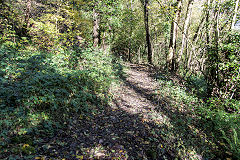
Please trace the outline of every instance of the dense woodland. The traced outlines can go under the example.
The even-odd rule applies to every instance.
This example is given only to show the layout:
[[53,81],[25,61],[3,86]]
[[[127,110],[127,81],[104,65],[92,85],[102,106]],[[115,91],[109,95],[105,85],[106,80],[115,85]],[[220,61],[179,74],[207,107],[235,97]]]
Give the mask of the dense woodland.
[[[240,19],[240,0],[66,0],[0,0],[0,159],[150,159],[239,159],[240,155]],[[129,113],[120,109],[114,109],[111,114],[119,115],[121,126],[136,128],[135,121],[140,127],[148,125],[152,127],[139,130],[139,134],[145,129],[151,136],[144,137],[142,148],[134,149],[139,144],[133,144],[139,138],[136,131],[133,136],[129,130],[123,131],[123,135],[135,137],[131,141],[120,136],[116,138],[122,147],[114,148],[113,141],[105,145],[103,138],[98,139],[97,132],[92,142],[83,141],[74,147],[69,138],[57,139],[61,135],[85,138],[94,133],[82,130],[87,124],[104,123],[100,115],[106,116],[109,123],[115,120],[114,115],[108,116],[106,109],[110,110],[117,94],[114,90],[124,84],[135,89],[136,93],[143,94],[144,90],[136,87],[128,81],[130,70],[144,79],[137,67],[153,68],[154,72],[153,78],[158,84],[155,88],[154,96],[146,95],[146,100],[151,101],[153,105],[161,108],[163,112],[156,112],[156,117],[164,112],[170,120],[172,124],[163,126],[153,121],[149,122],[145,119],[141,121],[140,115]],[[195,140],[203,141],[205,148],[197,148],[200,144],[189,144]],[[134,121],[134,125],[125,124],[129,122],[121,116],[126,114],[130,121]],[[170,131],[176,129],[176,133]],[[125,94],[124,91],[118,95]]]

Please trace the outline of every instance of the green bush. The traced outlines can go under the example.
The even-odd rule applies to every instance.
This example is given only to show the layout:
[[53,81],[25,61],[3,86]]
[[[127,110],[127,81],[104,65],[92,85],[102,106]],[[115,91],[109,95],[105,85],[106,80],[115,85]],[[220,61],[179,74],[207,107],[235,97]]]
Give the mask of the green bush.
[[224,151],[223,156],[224,154],[230,157],[236,158],[240,157],[239,153],[240,143],[239,138],[240,140],[240,130],[239,126],[240,122],[240,115],[239,117],[240,110],[239,105],[240,107],[240,101],[235,99],[226,99],[215,97],[210,97],[204,104],[202,99],[198,99],[199,95],[202,98],[207,89],[207,85],[202,77],[196,77],[192,76],[187,78],[187,82],[188,88],[192,89],[191,93],[187,92],[169,81],[159,81],[164,86],[160,89],[164,92],[173,96],[170,97],[174,97],[176,102],[184,103],[189,105],[190,109],[193,108],[199,119],[202,123],[202,129],[207,131],[208,135],[211,135],[211,137],[214,137],[215,141]]
[[[7,147],[12,154],[16,151],[21,151],[21,147],[16,149],[17,146],[27,142],[21,136],[25,137],[30,134],[46,135],[51,136],[54,134],[55,130],[63,126],[59,124],[66,124],[71,117],[76,113],[81,114],[86,114],[102,106],[107,99],[108,90],[114,75],[112,68],[112,58],[105,53],[90,48],[86,49],[68,50],[59,49],[51,53],[21,49],[16,49],[3,46],[0,49],[0,106],[0,138],[3,140],[0,144],[0,150],[4,151]],[[29,144],[35,139],[31,137],[28,143],[31,147],[31,154],[35,144]],[[30,153],[26,146],[22,154]]]
[[213,132],[216,139],[222,144],[224,144],[225,149],[235,158],[239,158],[240,138],[240,129],[239,127],[240,119],[239,115],[240,111],[240,101],[239,97],[240,93],[240,56],[239,52],[240,38],[239,33],[235,32],[229,32],[227,37],[220,45],[218,52],[216,52],[216,49],[212,48],[210,53],[211,63],[213,65],[208,68],[212,67],[215,72],[213,75],[210,71],[209,73],[211,78],[217,81],[210,81],[209,85],[212,85],[212,96],[208,100],[205,106],[201,110],[201,115],[206,121],[206,123]]
[[[240,136],[240,130],[239,125],[240,121],[239,112],[239,101],[231,101],[227,100],[223,101],[221,99],[215,98],[210,98],[206,104],[202,106],[199,106],[198,110],[200,114],[199,114],[202,118],[204,121],[205,126],[212,134],[217,142],[225,148],[225,153],[232,157],[237,158],[240,156],[239,154],[240,142],[239,140]],[[232,108],[232,112],[230,113],[225,111],[227,107],[228,109]],[[236,111],[238,108],[238,112]]]
[[222,44],[221,48],[222,60],[219,65],[220,67],[220,78],[222,79],[221,84],[221,96],[224,98],[233,99],[231,98],[238,99],[239,101],[240,91],[240,65],[239,60],[240,62],[240,47],[239,49],[240,41],[240,37],[239,33],[233,33],[228,36],[228,40]]

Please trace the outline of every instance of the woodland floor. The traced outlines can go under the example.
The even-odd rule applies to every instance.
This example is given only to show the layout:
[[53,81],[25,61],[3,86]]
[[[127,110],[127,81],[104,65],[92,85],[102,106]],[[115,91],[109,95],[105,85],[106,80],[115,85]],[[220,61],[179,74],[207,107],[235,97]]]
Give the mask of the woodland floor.
[[200,125],[197,118],[189,110],[185,109],[183,103],[179,107],[175,107],[173,99],[161,92],[160,87],[156,79],[157,75],[153,67],[146,65],[139,65],[126,63],[127,70],[122,72],[121,83],[113,86],[111,92],[113,96],[113,100],[109,106],[89,116],[85,116],[79,115],[75,117],[71,124],[68,125],[68,129],[58,133],[58,135],[48,141],[41,149],[41,155],[50,155],[45,158],[68,159],[143,159],[147,160],[162,159],[216,159],[214,145],[202,131],[196,126]]

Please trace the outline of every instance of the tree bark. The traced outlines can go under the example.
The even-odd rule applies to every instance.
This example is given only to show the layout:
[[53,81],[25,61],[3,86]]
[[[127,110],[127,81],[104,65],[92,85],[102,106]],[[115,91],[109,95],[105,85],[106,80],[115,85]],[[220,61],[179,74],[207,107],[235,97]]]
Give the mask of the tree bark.
[[203,16],[200,22],[198,27],[197,28],[197,29],[195,33],[192,41],[195,42],[197,40],[199,32],[201,29],[204,23],[205,17]]
[[145,27],[146,35],[146,39],[148,54],[148,63],[152,64],[152,50],[150,38],[149,25],[149,19],[148,21],[149,17],[149,10],[148,8],[149,4],[149,0],[145,0],[144,5],[144,17]]
[[178,66],[180,62],[186,45],[186,40],[188,36],[187,34],[188,30],[191,17],[192,9],[193,4],[194,0],[189,0],[188,3],[186,14],[185,20],[183,28],[184,28],[182,35],[182,44],[181,49],[178,56],[177,60],[177,64]]
[[178,23],[181,11],[181,4],[182,0],[177,0],[177,6],[174,17],[172,21],[170,37],[169,47],[169,51],[167,59],[167,66],[169,70],[174,71],[175,69],[176,61],[175,63],[176,59],[175,61],[176,55],[176,49],[177,33],[178,32],[177,23]]
[[93,46],[96,47],[97,47],[100,41],[99,38],[100,35],[99,30],[99,26],[100,20],[99,19],[99,15],[93,7]]
[[233,29],[236,22],[237,12],[238,10],[239,0],[236,0],[235,4],[235,8],[233,17],[232,21],[231,30]]
[[127,4],[130,15],[130,23],[129,34],[130,38],[129,42],[128,46],[129,44],[129,48],[128,61],[131,62],[132,58],[131,56],[132,50],[131,46],[132,48],[132,42],[131,44],[132,38],[131,40],[133,27],[132,24],[133,17],[132,19],[133,13],[133,4],[132,0],[130,0],[130,8],[129,5],[128,6]]
[[28,30],[30,26],[30,22],[31,6],[31,2],[32,2],[31,0],[27,0],[26,5],[25,13],[24,22],[23,26],[19,29],[17,29],[20,34],[18,35],[21,37],[26,37],[30,36],[28,34]]
[[102,39],[102,43],[101,46],[102,44],[102,49],[105,51],[107,49],[106,38],[107,36],[105,31],[101,34],[103,35],[101,39]]
[[208,9],[207,7],[206,21],[206,34],[207,48],[207,53],[209,48],[210,42],[210,33],[209,35],[210,30],[209,25],[210,27],[209,23],[210,25],[210,20],[209,22],[210,16],[210,9],[209,9],[211,2],[211,0],[207,0],[207,5]]
[[219,74],[219,50],[218,52],[219,48],[219,37],[220,33],[219,28],[219,16],[220,8],[219,3],[222,3],[221,2],[222,1],[220,0],[220,2],[219,2],[217,2],[217,10],[215,12],[215,21],[214,25],[215,39],[215,59],[216,63],[215,74],[216,74],[214,78],[215,78],[216,84],[219,88],[220,87]]
[[26,8],[25,19],[25,24],[28,29],[30,25],[30,20],[29,22],[30,18],[31,10],[31,2],[33,1],[29,0],[27,2]]
[[[208,63],[209,63],[207,67],[208,67],[207,72],[207,84],[208,82],[207,94],[210,95],[212,94],[214,82],[214,78],[216,74],[214,66],[215,61],[214,63],[213,60],[212,61],[214,55],[211,55],[210,52],[212,42],[210,40],[211,33],[210,31],[211,29],[210,24],[210,5],[212,5],[213,1],[214,0],[207,0],[207,4],[206,19],[206,49],[207,59]],[[211,22],[214,22],[215,19],[214,18]]]
[[[202,17],[197,28],[195,32],[192,40],[192,45],[193,43],[191,51],[189,52],[187,58],[188,56],[187,61],[186,68],[190,69],[191,70],[192,66],[191,68],[191,63],[193,55],[196,51],[196,44],[200,37],[201,40],[200,34],[201,36],[203,31],[205,35],[206,33],[206,52],[208,52],[208,45],[210,44],[210,40],[209,36],[210,36],[209,32],[210,28],[209,29],[210,24],[209,26],[210,21],[209,20],[210,16],[210,12],[209,7],[211,3],[212,0],[206,0],[206,8],[205,13]],[[205,29],[205,32],[202,30]]]

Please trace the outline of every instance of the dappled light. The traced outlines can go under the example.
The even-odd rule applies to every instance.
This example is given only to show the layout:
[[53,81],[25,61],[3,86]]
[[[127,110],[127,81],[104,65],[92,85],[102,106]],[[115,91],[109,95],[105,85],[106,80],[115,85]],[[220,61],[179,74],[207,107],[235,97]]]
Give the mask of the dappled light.
[[236,160],[240,159],[240,37],[239,31],[240,13],[240,0],[88,0],[56,0],[52,1],[40,0],[0,0],[0,160],[91,160],[95,159],[132,160]]
[[[200,126],[195,127],[194,119],[194,115],[188,115],[186,110],[190,108],[183,107],[181,112],[181,106],[178,106],[178,104],[174,104],[175,97],[181,95],[177,94],[170,94],[171,91],[163,91],[169,86],[157,86],[160,84],[148,75],[155,71],[149,66],[141,65],[130,65],[131,70],[128,72],[128,76],[123,81],[124,85],[120,88],[123,90],[119,94],[122,99],[118,100],[121,105],[121,109],[125,110],[133,114],[137,114],[142,116],[142,122],[154,124],[154,127],[149,127],[150,131],[155,133],[157,137],[161,137],[164,141],[156,141],[156,143],[163,143],[167,150],[171,150],[174,151],[174,155],[178,154],[181,158],[201,158],[203,153],[209,156],[214,156],[210,154],[216,149],[216,144],[209,143],[208,137],[204,133],[200,133],[203,128]],[[174,91],[178,91],[179,89],[176,85],[176,88],[170,89]],[[206,152],[206,148],[209,148],[209,153]],[[183,103],[179,105],[187,105]],[[163,89],[158,91],[158,88]],[[138,100],[133,98],[138,97]],[[139,75],[142,78],[138,78]],[[124,86],[125,84],[126,88]]]

